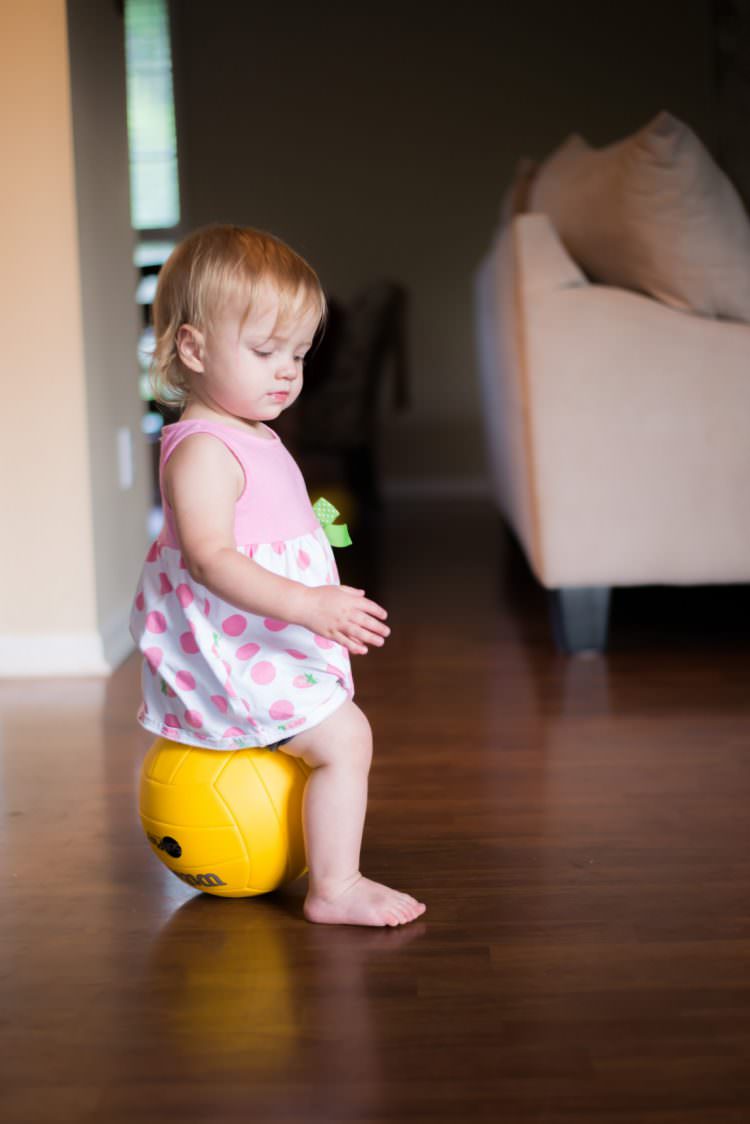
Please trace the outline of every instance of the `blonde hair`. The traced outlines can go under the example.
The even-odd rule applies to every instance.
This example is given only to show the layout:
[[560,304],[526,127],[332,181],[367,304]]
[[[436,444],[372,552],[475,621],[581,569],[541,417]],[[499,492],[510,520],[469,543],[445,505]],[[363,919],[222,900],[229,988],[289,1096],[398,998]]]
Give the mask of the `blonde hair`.
[[261,291],[270,286],[279,298],[277,326],[314,311],[320,327],[326,320],[326,299],[319,279],[309,264],[286,244],[267,232],[230,225],[214,225],[194,231],[175,248],[160,271],[153,307],[155,347],[151,368],[152,392],[155,400],[171,407],[183,407],[189,394],[189,373],[182,363],[177,348],[177,335],[182,325],[189,324],[201,331],[209,330],[217,314],[233,299],[246,302],[241,322],[247,319]]

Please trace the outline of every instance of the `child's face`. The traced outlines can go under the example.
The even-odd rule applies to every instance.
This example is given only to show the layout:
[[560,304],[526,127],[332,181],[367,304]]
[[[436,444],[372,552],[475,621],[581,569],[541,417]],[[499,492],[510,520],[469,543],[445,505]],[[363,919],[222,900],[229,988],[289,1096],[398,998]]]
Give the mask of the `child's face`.
[[278,296],[270,289],[243,323],[241,305],[227,308],[204,334],[199,334],[201,344],[199,365],[203,368],[195,371],[192,381],[194,396],[214,409],[248,421],[268,421],[277,417],[296,400],[302,388],[304,356],[310,348],[317,325],[317,316],[312,312],[281,327],[277,326]]

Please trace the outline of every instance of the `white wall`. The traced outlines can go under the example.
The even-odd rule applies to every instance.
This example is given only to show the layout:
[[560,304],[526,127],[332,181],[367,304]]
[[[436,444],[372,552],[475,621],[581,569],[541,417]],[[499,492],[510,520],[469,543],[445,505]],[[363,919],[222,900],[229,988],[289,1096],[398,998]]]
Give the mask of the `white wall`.
[[[145,446],[137,439],[140,414],[134,356],[136,333],[127,195],[121,189],[124,116],[122,97],[122,26],[113,4],[73,0],[74,23],[85,26],[86,45],[72,55],[84,73],[71,89],[65,0],[29,0],[0,7],[0,129],[3,140],[3,174],[0,178],[0,210],[4,221],[0,300],[2,339],[3,435],[0,444],[0,505],[3,515],[0,615],[0,675],[107,673],[129,648],[124,618],[144,548],[148,482]],[[138,475],[134,489],[121,493],[115,480],[114,426],[125,424],[134,429]]]
[[485,473],[473,339],[472,274],[490,239],[503,189],[520,155],[542,157],[574,129],[596,145],[627,135],[664,107],[688,121],[710,145],[713,139],[709,3],[642,0],[603,5],[600,0],[514,4],[469,0],[449,6],[399,0],[362,2],[287,0],[282,4],[248,4],[241,0],[176,3],[175,65],[181,93],[183,169],[188,227],[219,219],[271,228],[311,259],[329,290],[346,299],[371,278],[394,277],[407,285],[411,294],[411,346],[414,407],[410,417],[390,419],[385,436],[383,473],[392,480],[470,480]]

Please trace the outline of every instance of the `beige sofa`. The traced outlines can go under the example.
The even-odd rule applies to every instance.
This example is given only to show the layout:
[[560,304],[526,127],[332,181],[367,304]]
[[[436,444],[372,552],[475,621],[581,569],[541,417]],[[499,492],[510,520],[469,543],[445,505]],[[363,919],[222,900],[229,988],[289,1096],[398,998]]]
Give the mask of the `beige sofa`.
[[[502,221],[475,278],[476,339],[486,434],[495,500],[518,539],[539,582],[550,591],[556,640],[567,651],[605,648],[611,587],[636,585],[750,582],[750,322],[685,309],[684,295],[660,291],[660,296],[593,279],[573,258],[548,212],[535,211],[533,190],[519,206],[517,181],[506,195]],[[741,279],[730,288],[736,298]],[[750,249],[747,281],[750,295]]]

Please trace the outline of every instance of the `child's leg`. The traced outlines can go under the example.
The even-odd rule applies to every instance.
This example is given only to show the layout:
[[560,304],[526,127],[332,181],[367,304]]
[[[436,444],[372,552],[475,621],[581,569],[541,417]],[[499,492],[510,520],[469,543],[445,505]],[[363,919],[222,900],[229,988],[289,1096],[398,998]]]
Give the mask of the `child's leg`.
[[372,752],[372,738],[369,723],[359,708],[350,700],[319,725],[294,737],[281,751],[300,758],[312,769],[305,791],[303,814],[309,874],[309,889],[305,904],[305,915],[310,921],[381,926],[405,924],[424,913],[425,906],[409,896],[363,877],[358,868],[367,801],[368,776]]

